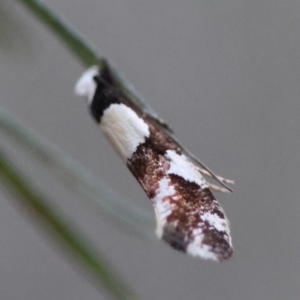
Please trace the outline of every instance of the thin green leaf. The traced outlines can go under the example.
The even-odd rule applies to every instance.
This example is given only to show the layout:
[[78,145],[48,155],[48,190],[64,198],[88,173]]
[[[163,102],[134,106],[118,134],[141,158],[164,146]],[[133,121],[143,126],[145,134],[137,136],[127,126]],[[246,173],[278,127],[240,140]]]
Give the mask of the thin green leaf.
[[82,62],[84,66],[91,66],[97,64],[101,64],[102,59],[95,51],[92,46],[88,45],[86,41],[83,40],[81,36],[74,31],[70,26],[51,11],[46,5],[39,1],[33,0],[17,0],[26,6],[36,17],[38,17],[47,28],[51,29],[56,36],[60,38],[60,39],[76,57],[78,59]]
[[140,209],[139,210],[128,201],[115,196],[107,187],[107,185],[98,180],[85,168],[72,159],[72,158],[43,138],[29,130],[18,120],[0,107],[0,131],[4,132],[10,138],[17,142],[20,147],[28,151],[29,154],[47,166],[47,169],[53,172],[64,182],[68,184],[68,187],[72,187],[76,192],[85,195],[81,198],[89,201],[95,207],[98,212],[102,214],[106,211],[111,216],[110,221],[116,221],[118,225],[122,224],[122,228],[125,226],[130,228],[130,231],[143,236],[154,236],[149,231],[153,218],[148,214]]
[[100,281],[110,295],[116,299],[122,300],[133,299],[137,299],[131,288],[128,287],[107,262],[103,255],[93,249],[78,232],[78,230],[74,231],[71,227],[69,222],[64,221],[65,217],[60,216],[50,207],[46,197],[36,192],[36,190],[20,173],[9,161],[0,148],[0,173],[1,183],[14,198],[24,207],[34,214],[47,230],[65,246],[64,249],[68,250],[76,257],[78,261],[86,267],[96,279],[99,284]]

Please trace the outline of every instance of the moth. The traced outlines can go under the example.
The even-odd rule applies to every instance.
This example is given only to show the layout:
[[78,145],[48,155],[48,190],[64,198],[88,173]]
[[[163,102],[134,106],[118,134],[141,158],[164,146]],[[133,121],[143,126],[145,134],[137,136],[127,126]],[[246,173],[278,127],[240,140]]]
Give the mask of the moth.
[[[217,261],[227,260],[231,257],[233,250],[228,221],[223,210],[212,193],[211,188],[224,192],[228,188],[224,183],[233,183],[232,181],[216,176],[180,144],[165,124],[146,111],[131,98],[129,94],[120,89],[115,76],[110,66],[106,63],[100,67],[95,66],[85,71],[76,84],[75,91],[77,95],[86,97],[91,115],[105,136],[120,156],[152,202],[154,207],[157,224],[156,235],[174,248],[194,256]],[[225,188],[218,187],[212,184],[207,183],[202,174],[210,176],[219,181]]]

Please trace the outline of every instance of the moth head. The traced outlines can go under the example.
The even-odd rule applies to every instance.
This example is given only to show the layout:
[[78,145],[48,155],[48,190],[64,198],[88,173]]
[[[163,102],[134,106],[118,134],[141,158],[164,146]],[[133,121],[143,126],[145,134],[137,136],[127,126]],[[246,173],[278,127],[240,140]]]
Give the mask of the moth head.
[[82,75],[78,80],[75,86],[75,94],[79,96],[82,96],[86,98],[89,105],[90,105],[94,97],[94,96],[97,86],[95,79],[99,74],[99,67],[97,66],[92,66],[92,67],[85,71]]

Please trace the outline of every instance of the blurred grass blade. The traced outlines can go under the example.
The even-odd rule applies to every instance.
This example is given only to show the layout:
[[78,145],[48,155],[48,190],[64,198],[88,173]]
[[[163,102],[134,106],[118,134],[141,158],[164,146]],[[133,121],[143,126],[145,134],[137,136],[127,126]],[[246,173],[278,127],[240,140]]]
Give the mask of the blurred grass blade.
[[95,50],[83,40],[81,36],[74,31],[70,26],[51,11],[46,5],[41,2],[37,0],[17,0],[25,6],[37,17],[47,26],[47,28],[51,29],[55,34],[68,48],[85,66],[91,66],[97,64],[101,64],[102,58],[98,56]]
[[138,299],[131,290],[116,274],[109,265],[103,255],[93,250],[91,246],[88,246],[83,237],[78,232],[73,230],[62,217],[55,213],[43,196],[38,193],[27,180],[25,181],[23,176],[13,166],[0,148],[0,173],[1,183],[14,198],[20,204],[28,210],[41,222],[51,235],[60,241],[66,247],[61,247],[68,254],[72,253],[77,258],[75,259],[87,268],[96,280],[98,284],[101,283],[112,297],[119,300]]
[[153,236],[152,231],[150,234],[150,228],[152,228],[153,218],[148,214],[130,203],[130,202],[115,196],[104,183],[98,180],[87,170],[82,166],[73,160],[69,156],[59,149],[43,138],[38,136],[27,129],[15,118],[0,108],[0,131],[4,132],[11,139],[18,143],[19,147],[27,150],[30,155],[41,162],[47,165],[47,169],[52,171],[62,179],[62,182],[67,183],[68,187],[72,187],[77,193],[83,194],[82,199],[87,200],[94,206],[99,213],[109,213],[111,217],[109,221],[117,221],[118,225],[129,227],[131,231],[143,236]]
[[[43,3],[38,0],[17,0],[30,10],[33,15],[34,15],[63,42],[72,53],[85,67],[89,67],[92,65],[96,65],[103,66],[104,63],[108,64],[107,60],[103,57],[97,54],[93,47],[86,42],[81,36],[64,21],[60,18]],[[170,126],[164,122],[150,106],[137,92],[132,85],[126,82],[116,69],[110,66],[113,71],[115,78],[116,78],[121,89],[129,95],[135,103],[150,114],[157,122],[159,124],[171,131]]]

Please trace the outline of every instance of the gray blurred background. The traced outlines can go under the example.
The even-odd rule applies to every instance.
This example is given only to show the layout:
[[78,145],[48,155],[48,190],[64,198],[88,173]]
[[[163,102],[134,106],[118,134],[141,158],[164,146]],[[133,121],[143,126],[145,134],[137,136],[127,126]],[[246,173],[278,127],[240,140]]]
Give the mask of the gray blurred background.
[[[231,223],[235,253],[230,261],[220,264],[192,258],[172,250],[163,243],[137,238],[103,219],[42,172],[33,161],[19,159],[18,163],[57,201],[56,205],[89,236],[102,252],[106,252],[107,256],[144,299],[267,300],[300,299],[299,219],[300,127],[300,2],[296,0],[279,1],[213,0],[184,1],[86,0],[46,0],[47,4],[72,24],[106,56],[114,62],[118,68],[134,85],[161,117],[172,125],[179,139],[193,152],[217,173],[236,180],[235,192],[230,195],[217,195]],[[28,126],[64,150],[94,173],[100,179],[106,182],[127,200],[152,213],[151,204],[138,185],[108,144],[88,115],[85,103],[73,95],[73,86],[83,70],[81,66],[48,31],[15,1],[0,0],[0,104],[17,116]],[[100,294],[72,265],[72,260],[65,259],[56,246],[49,242],[3,192],[0,196],[0,292],[2,300],[65,299],[106,299],[105,294]],[[156,226],[153,220],[153,235]]]

